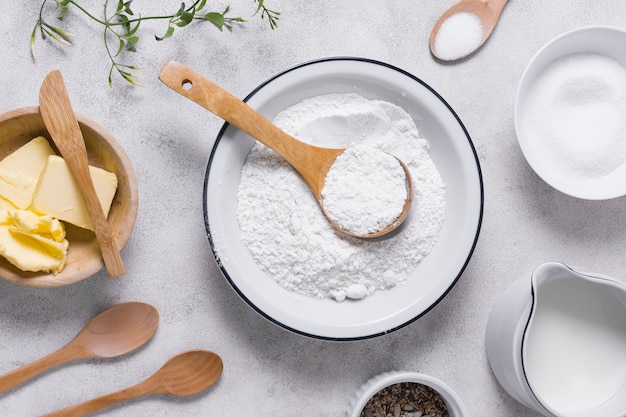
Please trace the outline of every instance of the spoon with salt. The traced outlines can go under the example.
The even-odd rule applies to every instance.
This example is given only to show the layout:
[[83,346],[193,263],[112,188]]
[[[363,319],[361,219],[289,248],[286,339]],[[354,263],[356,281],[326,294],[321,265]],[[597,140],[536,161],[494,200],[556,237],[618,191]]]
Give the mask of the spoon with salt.
[[136,302],[127,302],[114,305],[103,311],[90,320],[74,339],[60,349],[34,362],[23,366],[0,377],[0,394],[34,377],[55,366],[75,360],[91,358],[111,358],[121,356],[130,352],[145,344],[154,334],[158,325],[159,317],[157,310],[152,305]]
[[435,57],[443,61],[455,61],[466,57],[481,47],[491,35],[508,0],[461,0],[445,11],[436,22],[431,32],[429,43],[431,52]]
[[[347,149],[320,148],[303,142],[287,134],[245,103],[191,69],[175,61],[169,61],[164,64],[158,78],[172,89],[195,102],[275,151],[282,157],[298,172],[310,189],[319,204],[326,219],[337,229],[349,235],[360,238],[372,238],[381,236],[397,228],[406,218],[412,201],[413,187],[408,167],[399,159],[384,152],[372,149],[377,154],[377,159],[392,158],[394,167],[399,174],[393,177],[395,190],[398,185],[402,188],[403,196],[394,214],[375,228],[365,231],[352,227],[356,222],[346,223],[341,216],[327,209],[330,201],[325,200],[324,188],[328,174]],[[366,214],[378,217],[379,213],[368,213]],[[376,199],[377,195],[369,195],[369,199]],[[382,195],[386,189],[376,190]],[[353,153],[345,152],[346,158]],[[353,191],[344,187],[347,193]],[[356,192],[349,197],[355,198]],[[337,203],[333,195],[333,203]]]
[[189,396],[197,394],[212,386],[221,376],[223,369],[223,363],[219,355],[213,352],[202,350],[191,350],[177,355],[168,360],[157,372],[142,382],[122,390],[109,394],[47,414],[41,417],[77,417],[86,415],[121,402],[143,396],[154,394],[168,394],[178,396]]

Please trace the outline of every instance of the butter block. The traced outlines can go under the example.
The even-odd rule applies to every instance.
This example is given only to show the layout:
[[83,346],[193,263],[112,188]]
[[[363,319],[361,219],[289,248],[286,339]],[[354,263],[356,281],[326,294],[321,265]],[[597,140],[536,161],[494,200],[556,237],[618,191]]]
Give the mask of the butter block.
[[0,161],[0,197],[10,202],[14,206],[19,209],[26,209],[32,204],[33,195],[42,171],[47,162],[49,156],[56,154],[45,137],[38,137],[33,139]]
[[63,270],[67,257],[68,242],[65,238],[65,231],[63,225],[60,221],[49,216],[39,216],[30,211],[16,210],[0,210],[0,254],[22,271],[59,273]]
[[[56,155],[48,156],[48,160],[43,170],[33,197],[33,210],[37,213],[46,215],[75,225],[93,231],[93,227],[88,215],[83,198],[75,179],[64,159]],[[89,166],[91,177],[99,200],[106,217],[108,214],[117,189],[118,182],[116,174],[94,166]]]
[[8,200],[0,196],[0,210],[14,210],[18,208]]

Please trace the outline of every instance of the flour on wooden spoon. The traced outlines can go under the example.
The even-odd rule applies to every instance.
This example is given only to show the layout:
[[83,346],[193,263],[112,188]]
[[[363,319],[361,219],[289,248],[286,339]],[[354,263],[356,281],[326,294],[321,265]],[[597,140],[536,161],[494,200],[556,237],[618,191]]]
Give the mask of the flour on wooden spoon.
[[355,93],[322,95],[305,100],[285,110],[276,116],[274,123],[286,132],[303,141],[318,146],[336,148],[359,149],[372,148],[384,151],[400,159],[408,166],[413,179],[414,199],[409,216],[398,230],[381,239],[369,240],[353,238],[335,230],[324,217],[310,191],[297,174],[281,157],[260,143],[254,145],[243,168],[238,193],[237,215],[240,226],[242,243],[246,246],[261,270],[283,287],[298,294],[320,298],[332,298],[340,302],[347,298],[358,299],[395,286],[403,282],[435,245],[445,216],[445,185],[429,154],[429,144],[420,135],[411,116],[401,107],[385,101],[367,99]]

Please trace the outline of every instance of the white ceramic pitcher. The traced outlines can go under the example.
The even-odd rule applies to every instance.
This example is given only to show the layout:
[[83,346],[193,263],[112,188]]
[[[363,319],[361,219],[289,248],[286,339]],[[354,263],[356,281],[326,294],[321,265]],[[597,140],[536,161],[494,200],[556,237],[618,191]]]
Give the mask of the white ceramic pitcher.
[[560,263],[551,262],[542,264],[530,274],[522,277],[513,283],[496,302],[488,320],[486,339],[487,355],[494,374],[505,390],[518,401],[546,416],[567,417],[626,417],[626,285],[612,278],[595,274],[582,274]]

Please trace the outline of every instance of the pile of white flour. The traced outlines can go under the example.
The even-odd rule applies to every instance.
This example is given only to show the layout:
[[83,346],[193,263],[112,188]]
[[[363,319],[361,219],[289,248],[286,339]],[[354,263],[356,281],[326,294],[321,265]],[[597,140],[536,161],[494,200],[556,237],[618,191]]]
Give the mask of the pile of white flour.
[[326,216],[343,230],[360,237],[379,232],[385,229],[396,225],[405,205],[408,195],[407,179],[403,168],[395,157],[378,149],[361,145],[348,148],[335,159],[326,176],[321,194]]
[[405,280],[436,243],[445,215],[445,185],[429,155],[429,144],[421,137],[410,115],[400,107],[385,101],[369,100],[354,93],[324,95],[305,100],[285,110],[276,116],[274,123],[293,136],[316,146],[339,148],[366,146],[379,149],[400,158],[409,167],[415,192],[409,216],[398,230],[376,241],[352,238],[335,230],[327,221],[313,195],[299,175],[278,155],[260,143],[253,147],[243,168],[238,194],[237,215],[241,232],[240,238],[262,270],[284,288],[302,295],[321,298],[331,297],[339,301],[349,298],[358,299],[395,286]]

